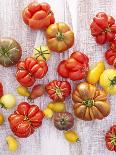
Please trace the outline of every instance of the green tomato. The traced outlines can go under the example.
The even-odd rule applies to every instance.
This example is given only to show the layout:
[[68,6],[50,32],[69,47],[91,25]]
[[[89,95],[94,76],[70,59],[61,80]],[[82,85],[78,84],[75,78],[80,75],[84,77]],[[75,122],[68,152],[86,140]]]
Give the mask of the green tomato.
[[3,95],[1,98],[0,103],[2,106],[3,107],[7,109],[13,108],[16,104],[16,97],[14,95],[10,94],[5,94],[7,95]]

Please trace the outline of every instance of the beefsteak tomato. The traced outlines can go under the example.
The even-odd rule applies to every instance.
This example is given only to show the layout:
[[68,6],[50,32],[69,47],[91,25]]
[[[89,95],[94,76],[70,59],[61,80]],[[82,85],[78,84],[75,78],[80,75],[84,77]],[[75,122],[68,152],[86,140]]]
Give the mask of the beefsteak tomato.
[[90,121],[95,119],[99,119],[100,120],[109,115],[110,111],[110,106],[108,102],[107,101],[107,94],[103,91],[99,89],[95,86],[85,82],[77,85],[76,89],[73,91],[72,95],[72,99],[74,103],[73,106],[74,112],[77,117],[83,120]]
[[116,51],[112,49],[110,49],[105,52],[105,56],[106,60],[109,65],[113,65],[115,69],[116,67]]
[[85,78],[87,74],[89,66],[89,64],[88,66],[89,61],[88,57],[84,54],[80,52],[76,51],[77,52],[73,52],[70,57],[71,58],[69,58],[66,60],[61,61],[59,65],[58,66],[57,71],[59,75],[65,78],[69,78],[74,81],[77,80],[81,80]]
[[49,4],[44,2],[44,3],[33,2],[31,3],[23,10],[22,15],[23,20],[25,23],[26,24],[31,28],[34,29],[43,29],[47,28],[47,27],[55,22],[55,20],[53,12],[52,12]]
[[26,87],[29,87],[33,85],[37,77],[37,79],[39,79],[43,78],[46,74],[48,70],[48,68],[47,63],[43,60],[41,60],[39,61],[31,57],[27,58],[26,57],[25,61],[20,61],[17,66],[17,70],[18,69],[16,74],[16,78],[18,82],[22,85]]
[[66,96],[67,97],[70,95],[71,91],[71,86],[69,82],[65,81],[54,80],[52,81],[46,85],[46,90],[50,98],[54,101],[64,101]]
[[115,37],[116,31],[116,27],[115,20],[112,16],[108,15],[107,14],[103,12],[99,12],[93,19],[93,21],[90,26],[92,37],[93,35],[96,39],[96,42],[100,44],[104,44],[104,43],[112,41]]
[[108,150],[116,152],[116,125],[112,125],[114,126],[110,127],[109,132],[108,130],[105,136],[106,146],[108,149]]
[[55,52],[61,53],[72,47],[72,46],[74,43],[74,33],[73,33],[68,25],[62,22],[58,22],[60,23],[56,23],[49,26],[46,30],[45,35],[47,40],[47,44],[50,50],[54,51]]
[[23,138],[25,138],[29,136],[34,133],[35,129],[41,126],[43,118],[44,118],[44,114],[43,113],[39,108],[37,105],[30,105],[29,103],[25,102],[21,102],[18,106],[16,111],[8,117],[8,119],[10,126],[11,129],[16,136]]

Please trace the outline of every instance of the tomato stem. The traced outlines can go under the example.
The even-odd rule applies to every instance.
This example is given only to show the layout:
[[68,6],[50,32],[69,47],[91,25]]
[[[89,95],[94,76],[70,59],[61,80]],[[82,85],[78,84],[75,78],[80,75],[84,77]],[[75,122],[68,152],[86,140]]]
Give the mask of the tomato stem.
[[85,105],[88,107],[92,107],[94,104],[94,100],[90,99],[86,99],[88,100],[84,100],[83,103]]
[[116,135],[114,134],[112,134],[111,137],[111,144],[115,146],[116,146]]
[[109,79],[111,83],[110,82],[110,86],[112,86],[116,85],[116,76],[113,76],[115,77],[111,80]]
[[59,32],[56,34],[56,37],[59,42],[60,41],[64,40],[64,36],[63,33]]

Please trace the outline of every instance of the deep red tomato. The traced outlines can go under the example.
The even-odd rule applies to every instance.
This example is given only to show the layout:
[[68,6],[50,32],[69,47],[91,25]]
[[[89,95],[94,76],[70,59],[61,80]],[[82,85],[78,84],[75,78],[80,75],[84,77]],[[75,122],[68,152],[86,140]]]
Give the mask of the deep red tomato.
[[30,104],[26,102],[23,102],[19,104],[16,111],[12,114],[10,115],[8,119],[10,126],[11,129],[16,136],[23,138],[25,138],[29,136],[33,133],[34,133],[35,129],[41,126],[43,118],[44,118],[44,114],[43,113],[39,108],[37,105],[30,105]]
[[44,2],[44,3],[33,2],[31,3],[23,10],[22,14],[23,20],[25,23],[25,24],[29,25],[30,28],[35,29],[43,29],[47,28],[47,27],[55,22],[54,16],[53,12],[52,12],[49,4]]
[[54,101],[64,101],[65,99],[65,98],[69,96],[71,92],[71,86],[69,82],[65,81],[54,80],[52,81],[46,85],[46,90],[50,98]]
[[108,149],[108,150],[113,151],[115,151],[116,153],[116,125],[113,125],[110,129],[106,134],[105,136],[106,146]]
[[116,51],[116,39],[115,39],[111,42],[110,43],[110,48],[114,51]]
[[60,76],[67,78],[69,78],[74,81],[77,80],[81,80],[85,78],[87,74],[89,66],[89,64],[88,66],[89,61],[88,57],[84,54],[80,52],[76,51],[77,52],[73,52],[70,57],[69,59],[61,61],[59,65],[58,66],[57,71]]
[[18,68],[16,75],[17,81],[22,85],[26,87],[29,87],[33,85],[35,81],[36,78],[40,79],[44,77],[46,74],[48,70],[48,68],[47,63],[43,60],[41,60],[39,61],[31,57],[27,58],[26,57],[25,61],[20,61],[17,66],[17,70]]
[[1,82],[0,83],[0,97],[4,96],[3,95],[3,86]]
[[66,60],[64,60],[60,62],[57,68],[57,72],[60,73],[58,74],[64,78],[68,78],[69,76],[69,71],[66,67]]
[[106,60],[109,65],[113,65],[116,69],[116,51],[111,49],[110,49],[105,52],[105,56]]
[[115,19],[111,16],[110,16],[103,12],[99,12],[93,19],[93,21],[90,26],[92,37],[93,35],[96,39],[96,42],[100,44],[104,44],[104,43],[112,41],[115,37],[116,32],[116,28]]

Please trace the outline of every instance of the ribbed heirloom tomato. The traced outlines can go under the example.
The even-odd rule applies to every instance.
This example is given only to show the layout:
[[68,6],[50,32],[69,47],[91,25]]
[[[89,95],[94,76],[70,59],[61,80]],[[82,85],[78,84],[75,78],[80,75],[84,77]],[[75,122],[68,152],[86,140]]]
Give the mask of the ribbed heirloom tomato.
[[112,41],[115,37],[116,31],[116,27],[115,20],[112,16],[108,15],[107,14],[103,12],[99,12],[93,19],[93,21],[90,26],[92,37],[93,35],[96,39],[96,42],[100,44],[104,44],[104,43]]
[[116,153],[116,125],[112,125],[114,126],[110,127],[109,132],[108,130],[105,136],[106,146],[108,149],[108,150],[113,151],[115,151]]
[[49,26],[46,30],[45,34],[47,42],[47,44],[50,50],[51,50],[55,52],[61,53],[66,51],[67,49],[71,48],[74,43],[74,34],[71,30],[69,26],[65,23],[61,22],[57,23],[56,23]]
[[59,65],[58,66],[57,71],[59,75],[65,78],[69,78],[74,81],[77,80],[81,80],[85,78],[87,74],[89,66],[89,60],[87,56],[83,53],[76,51],[77,52],[73,52],[70,57],[71,58],[69,58],[66,60],[61,61]]
[[23,10],[22,14],[23,20],[25,23],[25,24],[29,25],[30,28],[35,29],[43,29],[47,28],[47,27],[55,22],[54,16],[53,12],[52,12],[49,4],[44,2],[43,3],[33,2],[31,3]]
[[41,60],[39,61],[31,57],[27,58],[26,57],[25,61],[20,61],[17,66],[17,70],[16,77],[17,81],[22,85],[26,87],[29,87],[33,85],[37,77],[37,79],[39,79],[43,78],[46,74],[48,70],[48,68],[47,63],[43,60]]
[[64,101],[66,96],[67,97],[70,95],[71,91],[71,87],[69,82],[65,81],[54,80],[52,81],[46,85],[46,90],[50,98],[54,101]]
[[115,69],[116,67],[116,39],[115,39],[111,42],[110,43],[110,49],[105,52],[105,56],[106,60],[109,65],[113,65]]
[[41,126],[43,118],[44,118],[44,114],[43,113],[39,108],[37,105],[30,105],[29,103],[25,102],[21,102],[18,106],[16,111],[12,114],[10,115],[8,119],[10,126],[11,129],[16,136],[23,138],[25,138],[29,136],[34,133],[35,129]]

